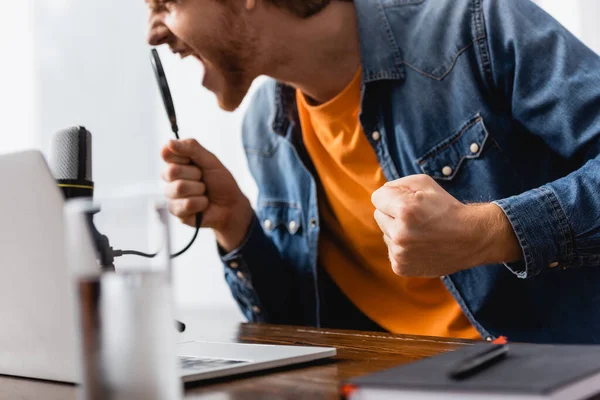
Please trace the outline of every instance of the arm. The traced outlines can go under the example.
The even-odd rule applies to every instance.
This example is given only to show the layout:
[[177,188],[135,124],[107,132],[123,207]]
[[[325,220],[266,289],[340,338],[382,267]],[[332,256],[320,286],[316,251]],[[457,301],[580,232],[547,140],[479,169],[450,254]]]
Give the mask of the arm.
[[524,261],[506,265],[521,278],[533,277],[549,267],[576,268],[586,266],[600,266],[600,58],[548,15],[528,0],[488,0],[483,2],[490,64],[484,66],[488,72],[487,79],[494,91],[498,93],[510,104],[513,118],[531,133],[538,136],[554,151],[566,159],[582,160],[582,167],[568,176],[517,196],[495,202],[502,208],[512,227],[520,245]]
[[[394,271],[401,276],[442,276],[480,265],[502,262],[520,278],[531,278],[549,268],[572,268],[600,266],[600,58],[530,0],[483,0],[483,13],[487,35],[483,65],[485,80],[495,97],[500,97],[516,123],[540,138],[555,152],[565,159],[580,163],[582,167],[565,177],[523,194],[489,204],[470,206],[459,203],[428,176],[406,177],[386,185],[374,194],[373,202],[377,209],[375,217],[384,234]],[[455,249],[470,249],[466,253]]]
[[[219,244],[219,252],[225,268],[225,278],[231,290],[243,313],[250,321],[276,323],[282,324],[291,323],[291,274],[288,273],[289,269],[285,264],[273,242],[267,237],[256,215],[253,214],[248,232],[242,243],[233,250],[229,252]],[[221,238],[220,243],[224,243]]]
[[272,241],[266,236],[251,207],[250,203],[241,191],[231,174],[216,157],[194,140],[171,141],[162,151],[162,157],[168,163],[162,178],[167,182],[166,195],[169,199],[169,210],[186,225],[195,226],[197,213],[203,213],[202,226],[213,230],[221,247],[220,249],[225,268],[225,276],[234,296],[243,312],[249,320],[258,322],[287,323],[293,314],[290,311],[291,275],[290,270],[282,260]]

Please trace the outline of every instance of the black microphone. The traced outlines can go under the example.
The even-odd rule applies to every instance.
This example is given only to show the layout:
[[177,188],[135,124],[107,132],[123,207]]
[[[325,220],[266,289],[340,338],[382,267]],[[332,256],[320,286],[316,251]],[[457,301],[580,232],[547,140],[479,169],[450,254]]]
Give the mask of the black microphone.
[[[171,125],[171,129],[178,141],[180,139],[176,113],[170,89],[160,57],[156,49],[151,49],[151,63],[159,88],[167,116]],[[186,247],[171,257],[173,258],[179,257],[191,248],[197,237],[203,221],[203,214],[199,212],[196,216],[196,228],[195,233],[192,239]],[[151,255],[130,251],[123,254],[133,254],[145,257],[152,256]]]
[[171,127],[172,131],[175,135],[178,140],[179,138],[179,130],[177,122],[177,118],[173,100],[167,78],[159,55],[156,49],[151,49],[151,65],[152,65],[163,102]]
[[[50,148],[49,166],[66,200],[76,198],[92,198],[94,193],[94,184],[92,178],[92,135],[84,126],[78,126],[65,129],[58,132],[53,136]],[[99,232],[96,228],[93,221],[94,213],[87,214],[88,223],[96,248],[98,260],[102,268],[113,271],[115,255],[107,237]]]
[[[92,198],[94,193],[94,184],[92,178],[92,135],[85,127],[79,126],[61,130],[54,135],[51,144],[49,163],[51,171],[63,193],[65,199],[82,198]],[[100,209],[86,215],[89,228],[92,234],[99,264],[105,270],[115,272],[114,259],[123,255],[145,255],[134,251],[126,251],[116,250],[111,247],[107,236],[101,234],[96,228],[93,220],[94,216]],[[186,327],[182,322],[176,320],[176,327],[179,332],[185,331]]]
[[54,135],[51,143],[50,156],[50,167],[51,171],[63,193],[65,199],[84,197],[93,197],[94,185],[92,178],[92,134],[84,127],[80,126],[65,129],[58,132]]

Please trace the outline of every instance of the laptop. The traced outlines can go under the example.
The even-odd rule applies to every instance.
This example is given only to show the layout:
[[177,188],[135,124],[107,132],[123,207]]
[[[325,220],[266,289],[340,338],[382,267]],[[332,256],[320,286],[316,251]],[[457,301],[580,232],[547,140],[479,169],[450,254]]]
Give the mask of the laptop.
[[[63,211],[64,201],[43,155],[37,150],[0,155],[0,242],[0,320],[2,324],[0,331],[0,374],[70,383],[80,383],[79,360],[73,311],[74,298],[64,250]],[[181,377],[184,382],[193,382],[303,363],[334,356],[337,351],[333,348],[220,343],[192,341],[178,344]]]

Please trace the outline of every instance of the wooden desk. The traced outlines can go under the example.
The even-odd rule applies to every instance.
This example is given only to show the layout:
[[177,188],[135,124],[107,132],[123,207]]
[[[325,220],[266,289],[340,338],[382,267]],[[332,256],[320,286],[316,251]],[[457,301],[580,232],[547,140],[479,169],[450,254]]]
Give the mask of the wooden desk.
[[338,354],[335,358],[306,366],[256,375],[232,381],[219,382],[206,386],[190,387],[186,392],[186,399],[194,399],[215,398],[219,394],[225,395],[223,399],[233,400],[253,398],[260,399],[339,399],[338,388],[340,382],[349,378],[391,367],[454,349],[465,344],[474,343],[469,341],[385,334],[368,332],[325,330],[310,328],[240,324],[235,335],[228,337],[238,342],[249,343],[329,346],[338,348]]
[[[453,340],[364,332],[325,330],[311,328],[246,324],[232,324],[202,321],[196,324],[189,319],[184,319],[188,324],[188,329],[183,340],[200,339],[247,343],[329,346],[338,348],[338,357],[313,364],[260,373],[237,378],[208,383],[203,383],[186,388],[185,399],[208,399],[223,400],[248,399],[338,399],[338,385],[342,380],[416,360],[450,350],[473,342],[461,340]],[[77,399],[77,390],[74,386],[5,377],[0,377],[0,399],[39,399],[52,400]]]

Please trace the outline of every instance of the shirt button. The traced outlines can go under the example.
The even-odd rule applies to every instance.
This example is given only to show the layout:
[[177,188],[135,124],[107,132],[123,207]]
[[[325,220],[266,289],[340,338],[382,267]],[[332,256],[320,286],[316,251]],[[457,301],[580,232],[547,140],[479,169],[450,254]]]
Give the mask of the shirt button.
[[317,229],[317,220],[315,219],[311,219],[310,224],[311,228],[315,229],[316,227]]
[[442,174],[447,177],[451,176],[453,172],[453,169],[449,166],[445,166],[442,170]]
[[550,264],[549,267],[550,268],[555,268],[559,266],[559,262],[554,262]]
[[376,142],[377,142],[381,139],[381,135],[379,131],[374,131],[372,134],[372,139]]
[[273,224],[271,220],[267,219],[268,220],[265,220],[263,224],[265,229],[268,231],[271,231],[273,227]]
[[252,306],[252,310],[253,312],[259,314],[257,313],[261,313],[261,311],[262,311],[260,307],[256,306]]
[[471,153],[475,154],[479,152],[480,148],[480,147],[477,143],[473,143],[472,145],[471,143],[470,149]]
[[239,279],[244,280],[245,278],[244,274],[241,272],[239,272],[236,274]]
[[298,230],[298,223],[297,225],[296,221],[291,221],[289,224],[289,229],[290,233],[295,234]]
[[238,269],[239,267],[239,263],[237,262],[233,261],[229,264],[230,268],[234,269]]

